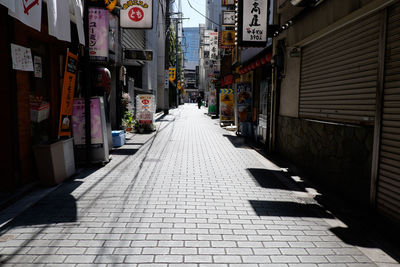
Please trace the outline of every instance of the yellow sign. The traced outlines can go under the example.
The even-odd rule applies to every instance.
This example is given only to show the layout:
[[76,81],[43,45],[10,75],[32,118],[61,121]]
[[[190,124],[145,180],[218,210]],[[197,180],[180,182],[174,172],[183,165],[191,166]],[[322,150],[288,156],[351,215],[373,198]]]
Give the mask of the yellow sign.
[[226,31],[222,31],[222,37],[221,46],[234,47],[235,45],[235,31],[227,30]]
[[112,11],[115,7],[117,3],[117,0],[104,0],[104,2],[106,6],[106,8],[110,11]]
[[173,82],[176,78],[176,68],[169,68],[169,81]]
[[72,109],[74,93],[77,68],[78,58],[77,56],[67,51],[67,56],[65,66],[63,85],[62,89],[61,106],[60,111],[59,132],[59,136],[71,136],[72,126],[72,120],[71,122],[72,114]]
[[178,81],[177,84],[178,89],[181,90],[182,88],[182,81]]

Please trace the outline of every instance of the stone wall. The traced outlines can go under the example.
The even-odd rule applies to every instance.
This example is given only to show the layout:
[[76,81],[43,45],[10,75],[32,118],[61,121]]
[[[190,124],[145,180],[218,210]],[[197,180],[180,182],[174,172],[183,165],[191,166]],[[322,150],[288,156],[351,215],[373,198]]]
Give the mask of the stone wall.
[[278,116],[277,139],[277,152],[300,168],[316,183],[345,195],[361,204],[368,204],[369,198],[373,135],[373,127],[353,126],[320,122],[302,119]]

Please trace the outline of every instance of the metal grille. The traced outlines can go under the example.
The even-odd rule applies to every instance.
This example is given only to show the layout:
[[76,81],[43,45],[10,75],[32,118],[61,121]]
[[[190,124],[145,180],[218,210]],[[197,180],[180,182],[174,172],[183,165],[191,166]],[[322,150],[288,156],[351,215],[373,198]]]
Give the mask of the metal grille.
[[378,67],[379,23],[379,16],[375,14],[352,24],[333,33],[302,48],[302,55],[300,89],[299,112],[301,117],[340,122],[346,122],[372,124],[374,123]]
[[122,44],[123,48],[128,48],[145,49],[145,31],[143,30],[129,29],[123,29],[122,36]]
[[379,173],[377,191],[377,197],[376,201],[377,209],[394,219],[400,222],[400,3],[392,7],[389,7],[388,13],[387,42],[385,64],[385,75],[384,86],[383,107],[382,128],[381,137]]

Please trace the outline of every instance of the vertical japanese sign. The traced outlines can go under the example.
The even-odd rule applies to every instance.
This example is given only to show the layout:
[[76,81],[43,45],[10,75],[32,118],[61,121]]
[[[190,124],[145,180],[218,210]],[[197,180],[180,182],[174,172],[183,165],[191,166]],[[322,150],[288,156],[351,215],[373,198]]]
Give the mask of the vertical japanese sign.
[[268,6],[268,0],[239,0],[239,36],[238,40],[239,46],[265,46],[267,42],[267,28]]
[[91,60],[107,60],[108,56],[108,48],[109,42],[108,35],[109,31],[108,14],[108,10],[100,8],[90,7],[88,12],[89,12],[88,19],[89,17],[89,52]]
[[234,97],[233,90],[231,89],[220,89],[220,120],[221,122],[234,121]]
[[120,23],[122,28],[130,28],[151,29],[153,26],[153,0],[139,0],[141,1],[135,0],[121,0]]
[[136,106],[137,110],[136,115],[138,120],[140,124],[152,124],[153,122],[153,117],[154,109],[153,111],[154,102],[153,95],[149,94],[140,94],[142,95],[137,95],[136,100]]
[[77,69],[78,57],[72,53],[68,52],[67,54],[65,68],[64,73],[64,77],[62,91],[61,106],[60,111],[59,132],[59,136],[70,136],[71,134],[72,122],[71,124],[72,115],[73,99],[74,95],[76,75]]
[[210,40],[209,38],[210,46],[210,59],[215,60],[217,60],[218,52],[218,32],[213,31],[209,31],[208,33]]

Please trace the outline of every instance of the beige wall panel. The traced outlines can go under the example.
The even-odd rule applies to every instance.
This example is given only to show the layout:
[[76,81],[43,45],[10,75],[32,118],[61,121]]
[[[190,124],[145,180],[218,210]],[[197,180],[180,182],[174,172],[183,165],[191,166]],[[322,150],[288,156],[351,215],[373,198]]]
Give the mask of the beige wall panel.
[[282,81],[281,86],[280,102],[280,106],[279,115],[291,117],[298,117],[299,90],[300,84],[300,57],[290,57],[290,50],[292,49],[287,49],[286,53],[285,68],[285,77]]

